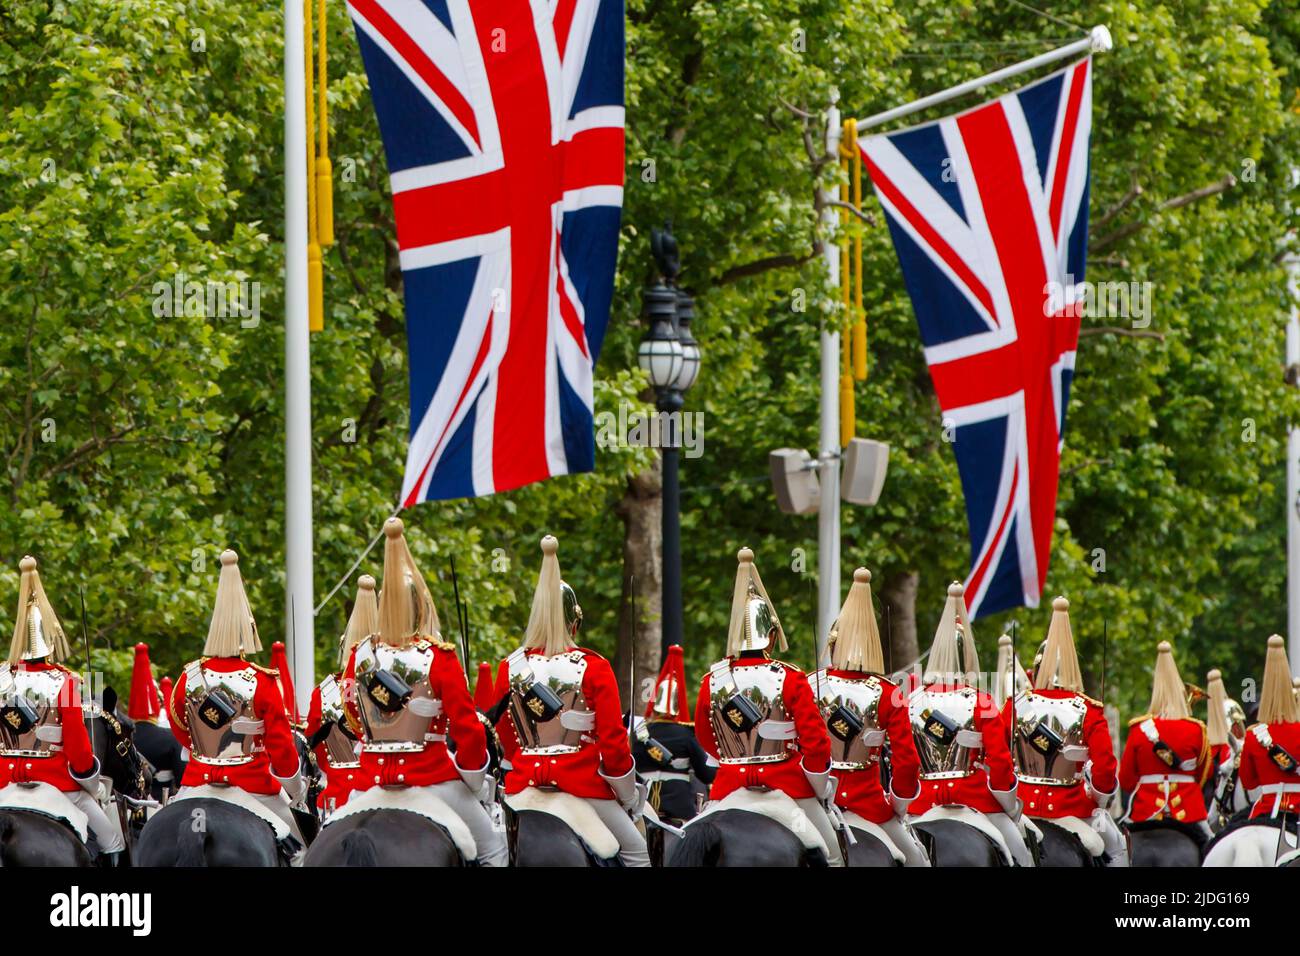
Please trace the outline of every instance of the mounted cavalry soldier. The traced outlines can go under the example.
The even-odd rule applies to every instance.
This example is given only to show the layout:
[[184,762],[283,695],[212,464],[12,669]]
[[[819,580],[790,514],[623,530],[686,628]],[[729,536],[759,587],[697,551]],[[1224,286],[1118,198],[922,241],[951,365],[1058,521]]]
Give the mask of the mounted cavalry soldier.
[[695,780],[708,787],[716,775],[716,764],[712,764],[695,735],[693,719],[689,705],[682,647],[671,645],[663,664],[645,713],[645,721],[638,726],[632,744],[632,751],[639,777],[649,785],[649,802],[661,818],[677,824],[693,818],[697,813]]
[[[416,807],[425,793],[456,814],[472,837],[479,865],[504,866],[509,861],[505,841],[484,807],[493,785],[487,776],[488,756],[484,726],[479,721],[454,645],[441,639],[440,625],[431,594],[411,555],[400,518],[389,518],[385,525],[384,586],[380,595],[378,632],[360,639],[352,649],[344,673],[345,700],[354,730],[361,740],[360,778],[369,789],[350,798],[347,814],[397,805]],[[445,812],[437,802],[428,799],[423,806]],[[454,758],[448,748],[448,737],[455,745]]]
[[1168,642],[1162,641],[1158,645],[1149,712],[1131,720],[1128,738],[1120,761],[1119,784],[1130,796],[1126,817],[1133,840],[1133,865],[1161,865],[1164,858],[1148,860],[1142,848],[1146,838],[1138,836],[1152,829],[1177,829],[1195,843],[1199,854],[1209,836],[1207,813],[1202,788],[1212,765],[1205,724],[1191,716],[1186,690]]
[[[751,549],[743,548],[739,550],[726,657],[712,665],[701,683],[695,714],[696,733],[703,748],[721,763],[710,789],[710,804],[691,826],[724,809],[750,809],[767,813],[784,813],[783,821],[807,840],[816,839],[831,866],[845,865],[838,833],[829,815],[835,790],[830,768],[831,742],[805,673],[791,665],[768,657],[767,650],[773,643],[783,652],[787,647],[784,631],[760,579]],[[786,795],[795,806],[785,813],[779,799],[748,798],[745,791]],[[807,820],[817,832],[804,832]]]
[[1244,792],[1239,785],[1240,757],[1247,729],[1245,714],[1239,702],[1228,697],[1220,669],[1213,669],[1207,673],[1206,691],[1207,705],[1207,737],[1211,753],[1212,772],[1207,780],[1205,797],[1210,814],[1211,828],[1218,830],[1239,812],[1248,808]]
[[1012,751],[1019,783],[1018,796],[1028,817],[1048,821],[1073,833],[1093,856],[1104,856],[1108,866],[1127,866],[1126,842],[1107,810],[1117,791],[1116,759],[1102,703],[1083,694],[1083,679],[1071,630],[1067,598],[1057,597],[1053,603],[1053,615],[1040,660],[1034,670],[1033,687],[1022,690],[1005,704],[1004,718],[1012,733]]
[[[809,681],[832,743],[831,769],[837,781],[834,799],[848,825],[881,838],[899,852],[906,866],[930,866],[928,856],[904,821],[909,805],[920,794],[919,763],[904,694],[897,685],[885,678],[882,646],[870,588],[871,571],[858,567],[848,595],[829,636],[830,666],[813,674]],[[882,785],[882,763],[887,754],[890,771],[890,789],[887,794]]]
[[379,614],[375,578],[363,574],[358,580],[358,589],[353,608],[340,642],[335,672],[325,677],[312,693],[307,723],[308,742],[314,753],[325,784],[316,801],[323,820],[346,803],[354,790],[366,788],[370,783],[361,778],[360,740],[349,723],[345,704],[350,686],[345,684],[344,673],[353,648],[360,640],[379,631]]
[[202,657],[186,664],[175,681],[169,705],[171,731],[190,754],[181,787],[172,802],[199,798],[216,799],[234,803],[264,819],[275,832],[282,854],[292,859],[303,842],[289,805],[303,801],[306,789],[299,758],[274,671],[247,660],[244,654],[261,652],[262,648],[233,549],[221,553],[221,566],[214,609]]
[[[0,664],[0,808],[37,810],[67,819],[85,840],[87,828],[99,845],[102,866],[115,866],[125,846],[120,829],[108,817],[96,798],[101,767],[94,753],[83,716],[80,679],[59,662],[70,655],[67,640],[45,592],[33,557],[27,556],[20,561],[21,580],[15,628],[8,659]],[[73,805],[65,817],[63,797]],[[84,821],[71,819],[84,813]]]
[[[633,820],[640,817],[647,793],[636,781],[627,728],[623,723],[616,680],[607,659],[576,644],[583,613],[572,588],[561,579],[557,539],[547,534],[541,541],[542,564],[522,645],[508,656],[508,701],[497,728],[510,769],[505,780],[506,803],[513,811],[536,810],[563,818],[598,856],[618,856],[625,867],[651,865],[645,839]],[[606,840],[613,839],[612,853],[598,852],[601,842],[583,823],[587,809],[593,812]]]
[[165,707],[165,701],[154,680],[147,644],[137,643],[135,647],[128,711],[128,716],[134,723],[133,743],[153,768],[151,795],[159,801],[177,791],[184,773],[185,761],[183,748],[167,727],[159,725],[159,719]]
[[[966,613],[963,586],[955,581],[948,589],[947,602],[929,654],[921,683],[908,698],[909,717],[920,762],[921,794],[909,807],[910,821],[924,832],[928,822],[949,817],[982,830],[1016,865],[1031,866],[1035,863],[1026,845],[1006,727],[990,695],[976,689],[980,672],[978,656]],[[936,864],[942,865],[942,854],[936,854]]]
[[1240,780],[1252,802],[1251,818],[1267,817],[1275,819],[1284,814],[1300,815],[1300,712],[1291,689],[1290,671],[1283,639],[1275,634],[1269,638],[1257,723],[1248,728],[1241,753]]

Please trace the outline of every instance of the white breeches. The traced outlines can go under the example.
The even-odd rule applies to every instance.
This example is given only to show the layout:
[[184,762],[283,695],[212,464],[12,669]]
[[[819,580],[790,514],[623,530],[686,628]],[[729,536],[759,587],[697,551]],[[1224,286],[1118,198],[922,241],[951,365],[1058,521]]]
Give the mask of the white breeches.
[[986,817],[1001,833],[1016,864],[1023,867],[1030,867],[1034,866],[1033,858],[1026,844],[1021,828],[1005,813],[987,813]]
[[897,848],[905,856],[904,867],[931,867],[931,861],[910,827],[906,826],[902,820],[895,816],[880,826],[887,834]]
[[480,865],[491,867],[506,867],[509,862],[509,851],[503,830],[493,821],[484,807],[461,779],[457,779],[427,786],[430,790],[459,816],[469,829],[474,840],[478,855],[477,860]]
[[628,813],[616,799],[583,799],[590,806],[619,843],[619,856],[625,867],[647,867],[651,866],[645,838],[633,822]]
[[125,850],[125,844],[117,816],[110,817],[99,803],[86,790],[78,789],[64,794],[76,807],[86,814],[88,829],[93,833],[102,853],[113,853]]
[[820,801],[812,797],[800,799],[795,801],[809,819],[817,829],[828,849],[828,862],[831,867],[841,867],[845,865],[838,838],[838,832],[835,828],[825,808]]

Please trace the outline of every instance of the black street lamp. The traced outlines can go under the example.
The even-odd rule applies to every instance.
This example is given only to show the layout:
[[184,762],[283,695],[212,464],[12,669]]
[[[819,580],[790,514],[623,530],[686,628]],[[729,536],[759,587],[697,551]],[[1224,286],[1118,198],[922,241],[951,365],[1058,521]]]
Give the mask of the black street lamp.
[[666,656],[668,646],[683,643],[684,622],[682,593],[679,472],[681,416],[685,393],[696,382],[701,362],[700,346],[689,330],[694,314],[694,299],[676,286],[679,263],[676,242],[669,228],[652,230],[652,250],[661,276],[644,293],[644,311],[650,325],[638,348],[638,364],[647,374],[656,393],[656,407],[662,416],[660,429],[662,464],[662,654]]

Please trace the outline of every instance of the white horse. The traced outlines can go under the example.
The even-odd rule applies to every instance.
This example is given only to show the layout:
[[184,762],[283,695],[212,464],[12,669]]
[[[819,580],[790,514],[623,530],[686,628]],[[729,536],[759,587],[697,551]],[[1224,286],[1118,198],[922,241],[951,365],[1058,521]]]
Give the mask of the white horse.
[[1300,846],[1294,832],[1261,823],[1241,826],[1216,839],[1203,861],[1204,867],[1273,867],[1293,864]]

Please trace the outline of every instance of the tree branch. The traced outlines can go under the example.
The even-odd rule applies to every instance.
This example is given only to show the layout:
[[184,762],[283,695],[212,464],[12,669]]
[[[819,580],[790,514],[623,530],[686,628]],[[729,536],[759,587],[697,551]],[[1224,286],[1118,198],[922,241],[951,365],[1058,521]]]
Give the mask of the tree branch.
[[824,204],[834,207],[846,210],[868,225],[875,226],[877,222],[870,213],[866,213],[854,206],[848,203],[833,199],[827,199]]
[[771,256],[728,269],[708,284],[712,286],[721,286],[776,269],[800,267],[813,259],[818,253],[814,252],[802,256],[787,254]]
[[1109,326],[1083,327],[1079,332],[1079,338],[1098,335],[1115,335],[1124,337],[1154,339],[1164,341],[1165,337],[1164,333],[1156,331]]
[[[1227,173],[1222,179],[1179,196],[1174,197],[1163,202],[1157,207],[1157,212],[1178,209],[1205,198],[1224,192],[1237,184],[1236,177]],[[1099,251],[1120,241],[1140,231],[1148,225],[1148,221],[1140,221],[1123,226],[1096,238],[1089,245],[1089,251]]]

